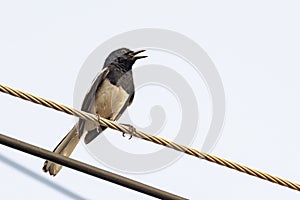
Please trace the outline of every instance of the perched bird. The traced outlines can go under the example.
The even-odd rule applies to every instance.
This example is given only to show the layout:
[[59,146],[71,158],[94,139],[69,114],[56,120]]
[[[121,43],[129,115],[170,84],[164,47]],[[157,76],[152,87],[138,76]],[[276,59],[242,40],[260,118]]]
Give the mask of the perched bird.
[[[145,50],[142,50],[134,52],[126,48],[122,48],[112,52],[107,58],[100,74],[96,78],[89,91],[86,95],[82,104],[81,110],[88,112],[113,121],[118,119],[129,105],[132,103],[134,96],[134,86],[132,74],[132,67],[136,60],[147,57],[148,56],[136,56]],[[84,140],[86,144],[90,142],[107,128],[103,126],[99,126],[93,122],[80,119],[62,140],[54,150],[54,152],[69,157],[83,134],[87,132]],[[55,176],[63,166],[50,161],[45,161],[43,168],[44,172],[49,172],[49,174]]]

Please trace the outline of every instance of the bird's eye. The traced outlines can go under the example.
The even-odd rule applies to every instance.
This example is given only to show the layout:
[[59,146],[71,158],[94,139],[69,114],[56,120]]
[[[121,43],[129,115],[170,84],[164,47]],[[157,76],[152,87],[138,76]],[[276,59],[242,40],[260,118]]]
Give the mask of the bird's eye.
[[118,61],[121,62],[125,61],[124,60],[124,58],[122,57],[118,57]]

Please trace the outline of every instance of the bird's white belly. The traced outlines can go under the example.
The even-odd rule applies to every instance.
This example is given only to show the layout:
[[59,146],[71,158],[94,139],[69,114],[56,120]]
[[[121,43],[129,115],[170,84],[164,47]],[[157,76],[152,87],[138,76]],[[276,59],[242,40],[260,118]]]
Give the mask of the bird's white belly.
[[[103,81],[103,82],[98,90],[95,95],[95,100],[93,105],[90,111],[90,113],[99,115],[104,118],[112,120],[116,120],[117,116],[128,101],[129,95],[123,88],[112,85],[107,79]],[[89,131],[93,129],[97,128],[96,124],[92,122],[88,121],[86,121],[85,126],[85,130]]]
[[107,79],[101,84],[101,88],[99,88],[97,93],[96,94],[93,108],[96,110],[94,110],[95,114],[99,114],[100,116],[111,120],[115,120],[117,116],[123,107],[124,107],[128,100],[129,95],[122,87],[118,87],[114,85],[112,85]]

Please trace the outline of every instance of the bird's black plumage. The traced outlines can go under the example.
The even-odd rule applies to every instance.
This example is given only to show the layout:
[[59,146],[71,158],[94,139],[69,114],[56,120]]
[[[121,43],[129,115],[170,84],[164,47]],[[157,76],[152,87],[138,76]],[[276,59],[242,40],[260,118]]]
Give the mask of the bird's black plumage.
[[[112,105],[115,100],[111,100],[111,102],[107,102],[108,106],[114,107],[115,108],[114,112],[118,113],[110,113],[113,115],[109,116],[105,114],[101,115],[101,111],[98,113],[94,113],[111,120],[117,120],[131,103],[134,97],[134,86],[132,74],[132,66],[137,59],[145,57],[146,56],[134,56],[138,53],[143,51],[134,52],[130,50],[125,48],[121,48],[111,53],[106,60],[103,68],[101,73],[95,80],[90,90],[87,94],[83,102],[81,110],[85,111],[90,112],[93,106],[97,105],[96,98],[97,94],[101,96],[101,93],[106,93],[105,96],[110,95],[107,90],[111,90],[110,92],[116,92],[112,90],[125,90],[124,97],[115,95],[111,95],[117,98],[127,98],[122,104],[115,103],[115,105]],[[106,127],[100,126],[93,129],[89,130],[85,138],[85,143],[88,143],[92,140],[104,130],[106,129]],[[79,134],[81,135],[84,131],[85,121],[80,119],[79,122]],[[99,98],[98,102],[99,101],[106,101],[110,98]],[[104,81],[110,82],[104,86]],[[116,107],[120,106],[120,108],[116,108]]]
[[101,73],[97,76],[92,85],[90,89],[86,95],[83,101],[82,105],[81,110],[88,112],[93,104],[93,103],[95,99],[95,95],[100,85],[110,72],[109,80],[110,78],[112,81],[113,82],[117,82],[117,81],[120,77],[121,76],[115,77],[113,76],[115,76],[112,72],[116,65],[118,60],[118,57],[120,57],[127,53],[128,52],[132,51],[126,48],[122,48],[117,50],[116,50],[109,54],[104,63]]
[[[137,60],[148,56],[136,56],[145,50],[142,50],[134,52],[126,48],[122,48],[112,52],[105,61],[101,72],[94,81],[90,89],[86,95],[82,104],[81,110],[95,114],[110,120],[117,120],[131,103],[134,97],[134,86],[132,74],[132,67],[136,60]],[[85,139],[85,143],[89,143],[106,128],[102,126],[98,127],[95,123],[79,119],[78,123],[76,124],[55,149],[54,152],[67,156],[69,156],[74,149],[83,133],[87,132]],[[61,166],[46,160],[43,169],[46,173],[48,170],[51,175],[56,175],[61,168]]]

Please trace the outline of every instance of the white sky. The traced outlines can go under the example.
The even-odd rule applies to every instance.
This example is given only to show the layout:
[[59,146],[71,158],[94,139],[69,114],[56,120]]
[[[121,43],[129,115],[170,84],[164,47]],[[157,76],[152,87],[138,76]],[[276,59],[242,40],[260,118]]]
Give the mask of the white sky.
[[[73,105],[73,94],[76,78],[83,62],[96,47],[114,35],[137,28],[151,27],[169,29],[184,34],[201,45],[214,62],[222,79],[226,96],[226,119],[222,136],[212,154],[300,183],[299,173],[300,161],[298,157],[300,136],[299,131],[300,95],[299,66],[300,34],[299,21],[300,17],[298,1],[246,1],[193,1],[178,3],[174,1],[131,1],[85,2],[59,1],[44,2],[40,1],[9,1],[0,3],[0,79],[3,84],[69,105]],[[77,172],[66,168],[55,178],[43,173],[41,169],[43,160],[0,145],[0,174],[1,194],[4,199],[109,199],[152,199],[147,196]],[[171,166],[152,173],[135,175],[131,174],[121,174],[128,177],[191,199],[267,199],[299,199],[298,192],[204,161],[188,156],[184,156]],[[0,132],[45,148],[52,150],[74,122],[74,118],[61,113],[0,93]],[[83,145],[79,144],[72,157],[114,172],[119,173],[95,161],[86,151]],[[204,138],[199,135],[193,144],[193,148],[200,148]]]

